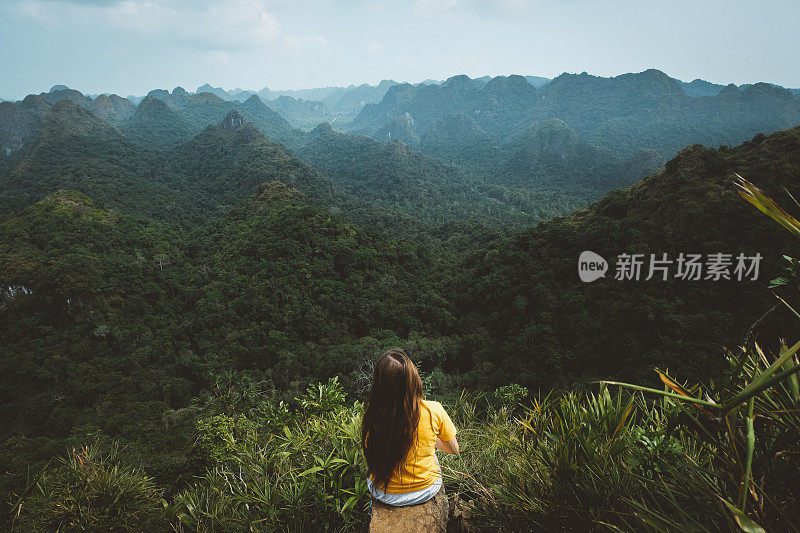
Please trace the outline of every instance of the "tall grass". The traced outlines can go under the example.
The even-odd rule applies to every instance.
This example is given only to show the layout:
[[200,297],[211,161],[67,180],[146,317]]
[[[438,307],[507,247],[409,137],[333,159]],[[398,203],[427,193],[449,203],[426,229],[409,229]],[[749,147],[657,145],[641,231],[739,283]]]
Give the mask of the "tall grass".
[[[198,442],[205,443],[201,452],[215,463],[189,488],[175,496],[169,511],[177,531],[346,531],[358,529],[365,519],[368,500],[364,464],[360,452],[360,419],[363,406],[359,403],[345,405],[343,392],[335,378],[326,383],[310,386],[298,403],[303,408],[295,413],[267,404],[249,414],[254,419],[242,424],[243,415],[226,427],[247,426],[253,429],[237,434],[230,430],[210,439],[199,438]],[[225,448],[224,453],[219,454],[219,444]],[[203,428],[203,420],[197,426]]]
[[[599,385],[597,391],[509,399],[508,394],[463,393],[444,402],[459,430],[462,454],[440,457],[448,493],[466,502],[474,517],[471,525],[489,531],[590,530],[723,531],[771,529],[777,531],[793,530],[798,522],[798,423],[784,413],[793,400],[791,383],[753,402],[755,440],[750,464],[749,505],[741,509],[742,473],[747,467],[748,423],[733,427],[737,452],[732,455],[727,430],[696,407],[679,399]],[[23,499],[19,524],[46,531],[81,530],[67,525],[101,524],[109,530],[240,531],[359,531],[366,525],[368,498],[359,443],[360,403],[329,402],[323,411],[306,395],[287,407],[273,401],[258,401],[247,415],[211,413],[197,422],[196,456],[206,471],[177,495],[163,496],[148,477],[119,463],[112,455],[98,456],[96,452],[72,452],[44,475],[34,494]],[[763,371],[766,362],[730,360],[752,375]],[[325,397],[340,397],[335,383],[320,384]],[[83,468],[78,457],[94,457],[92,467]],[[703,390],[703,397],[719,398],[716,390]],[[686,391],[699,397],[700,388]]]
[[168,531],[160,492],[153,480],[137,469],[121,465],[118,459],[118,449],[116,445],[104,450],[98,441],[84,447],[70,450],[65,457],[59,458],[45,470],[30,488],[30,494],[25,498],[19,499],[15,505],[12,529],[24,531]]

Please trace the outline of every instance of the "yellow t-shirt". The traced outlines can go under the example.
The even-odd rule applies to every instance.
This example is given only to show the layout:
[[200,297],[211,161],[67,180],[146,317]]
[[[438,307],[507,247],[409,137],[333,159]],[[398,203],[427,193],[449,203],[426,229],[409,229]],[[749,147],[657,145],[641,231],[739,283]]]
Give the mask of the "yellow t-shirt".
[[417,447],[413,446],[409,452],[406,461],[397,468],[391,478],[385,492],[392,494],[403,494],[418,491],[429,487],[435,483],[441,474],[435,454],[435,444],[437,436],[443,442],[451,440],[456,436],[457,430],[447,413],[439,402],[422,400],[420,406],[420,415],[417,432]]

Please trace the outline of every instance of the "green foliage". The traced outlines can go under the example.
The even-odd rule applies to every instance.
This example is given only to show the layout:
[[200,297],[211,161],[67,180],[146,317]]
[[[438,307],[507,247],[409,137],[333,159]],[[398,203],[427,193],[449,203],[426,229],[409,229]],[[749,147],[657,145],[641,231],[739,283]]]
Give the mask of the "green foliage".
[[[290,405],[279,403],[310,380],[337,375],[349,392],[363,387],[363,365],[387,347],[411,339],[421,347],[431,346],[432,366],[443,363],[455,345],[452,340],[430,340],[454,321],[429,252],[418,244],[389,240],[307,203],[297,191],[278,183],[267,183],[249,201],[190,234],[170,226],[108,211],[78,192],[59,191],[22,211],[0,218],[0,413],[6,422],[1,431],[2,489],[15,490],[24,483],[25,464],[52,456],[53,447],[66,442],[72,428],[94,425],[124,442],[137,443],[147,470],[173,491],[207,462],[217,462],[221,445],[208,443],[204,452],[192,449],[191,440],[202,408],[211,416],[233,417],[236,412],[270,427],[286,425]],[[317,398],[307,397],[309,410],[330,410],[342,396],[334,385],[324,387]],[[275,401],[261,409],[255,399],[266,390]]]
[[[464,392],[444,403],[459,430],[460,456],[440,456],[448,493],[467,503],[473,514],[472,525],[507,531],[620,529],[727,531],[757,521],[776,529],[797,519],[798,448],[800,429],[791,407],[798,405],[789,381],[758,397],[757,417],[769,419],[755,424],[759,438],[753,458],[753,490],[759,505],[749,513],[732,504],[741,492],[741,468],[748,411],[740,409],[739,422],[730,419],[730,428],[716,433],[701,410],[670,396],[648,402],[642,395],[600,388],[598,392],[568,393],[533,397],[513,414],[508,405],[498,405],[496,396]],[[307,392],[288,401],[299,409],[280,409],[285,415],[278,425],[273,417],[275,402],[267,391],[250,395],[244,382],[238,397],[251,396],[228,415],[199,416],[195,443],[215,457],[198,475],[165,503],[150,479],[125,466],[126,460],[114,453],[98,454],[96,446],[72,453],[55,468],[46,467],[32,490],[18,498],[19,526],[35,524],[49,530],[75,519],[83,501],[91,502],[91,513],[80,514],[80,524],[110,524],[109,528],[159,530],[168,525],[179,531],[321,530],[354,531],[365,525],[368,499],[359,433],[362,404],[343,402],[336,380],[309,385]],[[762,355],[749,351],[746,364],[731,360],[738,377],[730,383],[749,383],[763,371]],[[500,397],[519,399],[523,389],[514,384],[498,389]],[[333,396],[326,411],[316,408],[324,396]],[[212,401],[202,412],[212,414],[217,407]],[[716,399],[713,389],[703,390]],[[251,421],[242,413],[253,412]]]
[[[653,393],[682,402],[681,407],[687,406],[688,429],[690,437],[707,448],[715,450],[715,466],[707,472],[718,476],[722,482],[738,489],[736,499],[717,487],[712,487],[742,529],[761,530],[754,518],[763,523],[781,524],[790,523],[797,496],[792,489],[800,478],[794,468],[787,467],[784,457],[796,456],[800,419],[797,408],[800,404],[800,389],[798,383],[800,340],[789,349],[782,340],[777,357],[768,357],[757,343],[747,346],[739,357],[729,355],[727,376],[720,385],[711,384],[704,389],[698,385],[688,390],[676,382],[664,372],[658,371],[668,391],[662,392],[628,384],[617,385]],[[800,237],[800,223],[754,185],[737,175],[738,192],[746,200],[792,233],[796,237]],[[747,515],[748,502],[751,498],[758,506],[752,517]],[[649,510],[652,516],[663,521],[657,512]]]
[[[176,495],[169,511],[179,531],[223,531],[268,530],[301,531],[320,530],[351,531],[364,521],[367,498],[364,464],[360,454],[360,404],[345,405],[343,392],[334,378],[327,382],[310,385],[304,395],[297,399],[302,408],[279,426],[269,422],[258,426],[248,439],[237,438],[235,424],[216,425],[214,438],[227,444],[220,454],[218,464],[212,467],[189,488]],[[269,401],[257,405],[257,412],[272,413]]]
[[70,452],[43,471],[29,496],[19,501],[15,510],[18,520],[17,526],[19,530],[66,531],[168,531],[168,526],[159,491],[152,479],[136,469],[120,465],[117,460],[117,447],[101,452],[98,442]]
[[329,379],[327,383],[319,383],[315,385],[309,385],[300,401],[302,407],[306,412],[319,415],[332,412],[343,404],[345,397],[345,393],[338,381],[338,376]]
[[528,388],[515,384],[510,384],[497,388],[493,394],[494,400],[498,405],[513,411],[522,402],[528,397],[529,393]]
[[784,269],[782,275],[770,281],[770,288],[772,289],[784,286],[790,283],[793,279],[797,279],[800,275],[800,261],[794,258],[784,255],[783,258],[788,264]]
[[[470,356],[476,384],[494,375],[493,387],[512,381],[534,389],[612,377],[653,383],[652,367],[680,368],[702,380],[722,370],[722,359],[712,356],[723,346],[735,346],[750,340],[742,336],[757,335],[763,345],[775,349],[776,338],[793,326],[794,314],[778,306],[763,281],[776,278],[781,268],[780,256],[798,248],[790,234],[776,231],[773,224],[739,199],[730,184],[735,172],[746,174],[779,199],[798,194],[797,174],[800,169],[800,128],[769,135],[760,142],[720,151],[694,146],[684,150],[668,164],[666,170],[624,190],[607,195],[601,202],[565,218],[558,218],[478,250],[462,263],[463,275],[455,279],[454,304],[462,331],[487,333]],[[648,264],[644,265],[640,281],[615,281],[614,260],[620,254],[666,255],[674,261],[680,254],[707,254],[719,252],[762,256],[758,281],[710,281],[646,280]],[[574,270],[577,259],[583,250],[592,250],[610,261],[607,276],[590,284],[581,283]],[[778,293],[786,300],[796,289],[796,285],[786,285]]]
[[620,395],[613,397],[603,388],[598,395],[570,393],[559,397],[534,398],[532,407],[527,407],[515,418],[505,406],[488,411],[484,421],[475,416],[475,404],[463,399],[450,411],[459,430],[462,453],[456,458],[445,456],[442,464],[451,483],[456,483],[464,499],[473,500],[473,511],[484,519],[485,524],[499,526],[508,531],[539,529],[550,530],[560,529],[581,530],[594,528],[598,521],[610,518],[617,512],[624,494],[633,494],[632,477],[625,465],[632,453],[629,434],[634,419],[630,416],[633,398]]
[[236,418],[223,415],[217,415],[197,420],[197,438],[195,445],[199,453],[209,462],[213,464],[219,463],[227,459],[239,441],[252,439],[255,431],[254,424],[242,415]]
[[[768,530],[780,530],[797,520],[797,495],[795,489],[800,471],[795,461],[799,432],[787,411],[770,399],[771,420],[757,426],[757,435],[765,441],[764,451],[775,455],[754,457],[753,464],[759,464],[757,491],[758,508],[744,513],[733,504],[740,495],[746,425],[731,422],[734,433],[715,432],[696,409],[670,397],[651,402],[642,397],[601,388],[599,393],[568,394],[536,398],[515,418],[504,407],[488,411],[484,420],[478,416],[475,402],[462,398],[449,411],[459,429],[460,456],[444,456],[442,462],[451,493],[457,491],[483,526],[498,527],[503,531],[611,529],[615,530],[696,531],[738,531],[738,524],[764,524]],[[727,455],[726,449],[735,450],[737,455]]]

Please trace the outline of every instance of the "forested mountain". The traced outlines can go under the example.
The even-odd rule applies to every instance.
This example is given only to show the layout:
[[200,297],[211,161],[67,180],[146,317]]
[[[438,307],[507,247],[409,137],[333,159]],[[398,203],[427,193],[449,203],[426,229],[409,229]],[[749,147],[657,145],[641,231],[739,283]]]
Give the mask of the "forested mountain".
[[237,111],[231,110],[219,124],[207,127],[193,139],[170,154],[171,158],[177,161],[182,173],[193,187],[199,188],[207,198],[218,204],[233,204],[252,193],[257,185],[264,182],[280,180],[289,186],[302,192],[319,204],[332,207],[344,201],[343,189],[314,169],[295,158],[286,148],[268,139],[256,126]]
[[400,140],[441,161],[468,169],[474,174],[484,176],[488,183],[578,191],[584,191],[589,198],[592,194],[602,194],[614,188],[625,186],[661,169],[665,160],[656,150],[641,150],[630,157],[619,157],[610,150],[595,146],[580,137],[575,130],[559,119],[552,119],[534,125],[511,140],[505,141],[481,128],[471,116],[459,112],[434,122],[425,132],[421,138],[417,136],[409,118],[403,115],[381,130],[375,137]]
[[656,70],[650,70],[637,74],[627,74],[612,78],[599,78],[587,75],[560,75],[544,88],[540,105],[530,111],[526,119],[541,120],[557,115],[590,142],[622,154],[630,154],[639,149],[655,149],[668,158],[685,146],[696,143],[712,146],[727,144],[738,144],[754,135],[794,127],[800,120],[800,101],[787,90],[764,83],[760,83],[741,89],[731,85],[717,95],[705,98],[693,98],[686,95],[677,81]]
[[20,102],[0,102],[0,157],[10,155],[35,139],[40,133],[45,118],[53,104],[63,100],[69,101],[114,124],[122,125],[135,111],[135,106],[127,99],[114,95],[100,95],[93,99],[67,87],[57,85],[52,88],[50,92],[37,95],[30,94]]
[[329,207],[352,201],[331,181],[312,168],[293,157],[285,148],[269,140],[237,111],[229,111],[222,121],[191,137],[188,124],[178,113],[157,98],[149,97],[142,101],[130,122],[119,128],[67,100],[60,101],[49,109],[39,136],[30,146],[6,159],[0,170],[0,210],[18,208],[34,202],[59,189],[70,188],[86,194],[123,213],[179,224],[188,224],[211,217],[216,207],[234,204],[252,193],[260,183],[278,179],[302,191],[316,201]]
[[491,222],[491,227],[530,223],[546,219],[588,202],[597,192],[596,188],[576,187],[571,188],[555,185],[526,188],[500,185],[490,182],[454,166],[440,163],[411,149],[403,142],[397,141],[384,144],[364,136],[355,136],[336,132],[326,123],[310,132],[304,145],[294,151],[299,157],[332,178],[356,198],[399,210],[412,217],[436,223],[448,223],[468,219]]
[[183,192],[173,187],[174,175],[173,165],[163,154],[144,148],[125,136],[121,129],[67,100],[62,100],[53,105],[49,110],[36,140],[24,150],[12,154],[0,169],[0,211],[18,208],[33,203],[58,190],[67,188],[77,190],[121,211],[163,220],[179,221],[192,214],[191,199]]
[[[0,176],[6,183],[0,194],[0,203],[7,208],[24,205],[60,188],[72,188],[96,198],[121,212],[172,221],[206,218],[215,206],[229,205],[250,194],[257,184],[276,179],[300,190],[319,205],[347,213],[359,223],[379,227],[396,236],[413,236],[441,241],[467,236],[492,235],[512,226],[532,224],[577,209],[604,192],[605,184],[583,183],[500,183],[431,159],[400,143],[383,144],[369,138],[336,133],[326,124],[308,133],[293,129],[254,96],[243,102],[226,102],[207,92],[197,97],[177,89],[171,93],[153,90],[137,107],[133,114],[117,127],[68,99],[53,106],[38,96],[8,107],[16,121],[30,120],[30,136],[3,160]],[[251,116],[257,117],[275,136],[266,137]],[[223,118],[198,131],[201,125],[225,112]],[[293,154],[273,140],[282,139],[295,150]],[[43,103],[40,111],[27,111],[37,100]],[[61,116],[68,111],[75,114],[75,124]],[[163,203],[143,201],[150,196],[163,198]],[[38,120],[51,123],[45,135]],[[473,231],[476,224],[486,231]]]
[[[700,97],[701,96],[711,96],[719,94],[726,87],[725,85],[712,83],[701,79],[696,79],[689,83],[685,82],[680,82],[685,92],[690,96]],[[796,96],[800,96],[800,89],[796,88],[784,88]],[[746,89],[754,84],[743,84],[738,86],[739,89]],[[783,89],[784,87],[773,84],[768,84]]]
[[[430,252],[413,244],[386,240],[308,203],[296,191],[276,182],[264,184],[256,194],[233,210],[188,235],[173,227],[108,211],[79,193],[60,190],[31,206],[0,221],[0,275],[3,289],[0,295],[0,366],[3,452],[18,447],[14,462],[46,453],[51,441],[66,438],[75,427],[93,424],[114,435],[134,441],[147,434],[154,457],[148,463],[168,476],[186,471],[184,433],[180,426],[165,430],[161,419],[175,409],[186,419],[192,412],[189,404],[210,372],[243,367],[269,372],[274,386],[285,389],[304,376],[360,368],[359,342],[371,344],[382,329],[404,335],[422,335],[446,331],[454,321],[447,301],[438,294],[440,284]],[[170,445],[172,456],[158,447]],[[13,436],[22,431],[27,440]]]
[[[632,157],[624,159],[616,157],[610,150],[597,147],[580,138],[576,131],[558,119],[550,119],[524,132],[506,146],[506,155],[502,155],[495,163],[501,170],[499,174],[512,182],[552,184],[555,180],[562,187],[586,188],[604,192],[629,185],[664,168],[665,159],[653,150],[641,150]],[[504,154],[500,149],[496,154]]]
[[133,114],[135,107],[130,101],[115,94],[109,95],[102,94],[94,98],[84,95],[79,91],[63,86],[54,86],[49,92],[40,94],[41,97],[54,104],[62,100],[69,100],[79,106],[91,111],[97,115],[110,121],[116,123],[120,123]]
[[378,85],[363,84],[344,87],[328,87],[309,89],[287,90],[272,90],[266,87],[258,91],[237,89],[228,90],[205,83],[197,88],[196,95],[207,91],[225,100],[244,101],[254,95],[259,96],[266,105],[279,113],[294,127],[302,129],[310,129],[323,122],[334,122],[338,120],[345,123],[351,121],[366,104],[379,102],[389,88],[398,83],[392,80],[382,80]]
[[468,193],[471,183],[459,169],[440,164],[410,149],[403,142],[381,143],[364,136],[353,136],[336,132],[327,123],[319,126],[310,133],[305,144],[297,151],[297,155],[334,178],[354,194],[373,200],[385,199],[390,202],[401,202],[418,203],[432,196],[444,198],[444,194]]
[[488,161],[501,161],[505,148],[496,135],[490,133],[481,128],[473,117],[463,112],[457,112],[435,121],[419,137],[413,126],[413,122],[405,114],[400,116],[373,136],[378,139],[399,140],[413,146],[421,146],[425,153],[442,160],[470,168],[479,168]]
[[[616,186],[624,185],[659,169],[659,159],[636,154],[631,158],[610,156],[590,169],[582,165],[584,156],[575,157],[572,129],[564,128],[566,136],[549,122],[530,128],[512,140],[502,140],[497,132],[487,132],[468,114],[458,112],[436,121],[419,139],[409,113],[399,116],[379,136],[391,141],[402,141],[412,148],[403,164],[391,163],[393,150],[382,150],[380,159],[369,162],[372,177],[364,176],[376,184],[374,173],[398,172],[420,176],[428,171],[404,166],[423,159],[412,149],[417,148],[452,166],[462,167],[469,172],[451,169],[450,173],[478,175],[478,179],[466,178],[469,182],[481,184],[479,188],[463,188],[458,193],[458,206],[454,208],[407,206],[418,210],[418,215],[440,222],[449,220],[482,203],[476,214],[486,213],[506,224],[504,212],[520,223],[533,223],[557,214],[564,214]],[[53,101],[64,98],[118,126],[129,139],[148,148],[162,149],[182,145],[209,125],[219,123],[232,109],[240,112],[270,139],[291,148],[306,161],[333,172],[335,167],[342,168],[341,161],[361,159],[367,144],[355,139],[339,142],[338,149],[349,151],[327,159],[305,146],[319,145],[319,135],[298,130],[254,95],[244,101],[224,100],[209,92],[190,94],[178,87],[171,92],[160,90],[151,91],[135,108],[117,105],[118,97],[101,95],[93,100],[76,91],[56,86],[50,93],[29,97],[19,103],[3,103],[1,107],[0,139],[8,156],[36,139]],[[522,76],[475,81],[460,77],[465,99],[490,97],[503,102],[493,113],[502,121],[512,120],[525,108],[525,94],[519,95],[519,87],[534,89]],[[325,109],[314,104],[282,96],[274,104],[306,126],[327,115]],[[548,195],[562,195],[564,200],[554,199],[553,208],[542,209],[542,190]],[[414,90],[437,91],[439,84],[407,86]],[[453,203],[440,195],[427,198],[429,204]],[[545,136],[550,139],[523,146],[526,141]],[[458,84],[452,81],[444,86],[452,88]],[[374,197],[382,187],[370,191]],[[577,144],[588,146],[584,141],[577,139]],[[494,205],[499,199],[506,207]],[[510,186],[518,191],[503,191]],[[423,164],[433,169],[432,162]],[[347,171],[355,172],[357,165]]]
[[463,75],[450,78],[440,85],[421,85],[401,84],[390,88],[380,103],[365,106],[353,123],[353,131],[372,135],[399,116],[405,115],[419,135],[434,122],[451,114],[461,112],[473,117],[481,127],[487,131],[504,137],[509,135],[508,128],[519,120],[520,114],[526,110],[537,91],[523,76],[496,77],[484,84]]
[[45,117],[54,103],[64,100],[69,101],[101,118],[121,127],[132,138],[142,140],[152,147],[181,143],[203,130],[206,126],[220,122],[232,109],[244,114],[263,132],[274,140],[288,144],[296,143],[300,133],[277,113],[262,103],[256,95],[242,102],[228,102],[210,93],[190,94],[180,87],[176,87],[171,93],[165,90],[152,90],[136,107],[127,99],[112,95],[100,95],[93,99],[75,90],[56,87],[51,92],[38,95],[30,95],[20,102],[2,102],[0,106],[0,154],[7,155],[19,150],[38,136]]
[[7,157],[20,150],[37,136],[41,130],[45,115],[50,106],[48,101],[38,96],[30,95],[20,102],[0,102],[0,157],[5,156]]
[[252,91],[245,92],[241,91],[234,92],[232,91],[227,91],[221,87],[215,87],[208,83],[205,83],[197,88],[194,94],[210,93],[215,95],[224,100],[229,100],[233,99],[233,93],[240,97],[235,99],[243,101],[253,95]]
[[712,83],[698,78],[690,82],[681,82],[681,85],[687,95],[695,97],[712,96],[719,94],[725,87],[724,85]]
[[160,99],[153,96],[146,96],[138,105],[134,113],[124,125],[124,128],[132,138],[137,139],[143,144],[154,144],[158,146],[168,146],[182,143],[191,138],[191,127],[186,119]]
[[[392,87],[380,103],[365,106],[353,122],[352,131],[369,135],[379,140],[399,139],[426,153],[455,164],[462,164],[491,173],[497,166],[496,149],[486,148],[522,142],[524,133],[543,126],[553,119],[561,120],[587,143],[607,151],[620,160],[641,157],[641,150],[654,150],[667,159],[683,147],[695,143],[715,146],[740,143],[758,133],[767,133],[792,127],[800,123],[800,100],[788,90],[764,83],[738,88],[733,84],[716,92],[702,81],[685,84],[653,69],[638,73],[605,78],[585,74],[562,74],[538,89],[521,76],[497,77],[487,82],[456,76],[439,85],[417,86],[402,84]],[[556,158],[550,157],[548,163],[558,163]]]
[[577,169],[588,174],[602,170],[611,164],[614,158],[610,151],[595,147],[579,137],[576,131],[558,119],[551,119],[538,126],[533,127],[524,132],[511,145],[511,156],[506,163],[505,169],[508,174],[522,176],[538,173],[541,176],[558,176],[563,175],[573,169]]
[[[696,145],[682,150],[664,170],[628,188],[612,192],[601,201],[568,217],[558,218],[525,231],[497,246],[475,253],[463,266],[464,277],[458,284],[457,308],[463,332],[485,332],[486,337],[466,355],[465,366],[479,369],[480,380],[487,375],[499,375],[498,384],[511,379],[538,385],[623,376],[640,380],[650,377],[648,370],[654,366],[680,370],[683,375],[711,375],[717,370],[723,345],[734,351],[755,322],[774,307],[772,314],[759,323],[762,344],[771,345],[779,335],[770,326],[787,325],[788,313],[765,288],[782,267],[780,255],[798,256],[797,241],[790,234],[775,231],[772,223],[738,198],[731,181],[735,171],[747,177],[785,205],[800,192],[800,127],[768,136],[760,135],[738,147],[715,150]],[[758,281],[712,280],[686,281],[673,278],[679,254],[762,254]],[[596,252],[612,263],[604,279],[583,284],[576,274],[577,259],[584,249]],[[616,280],[614,268],[618,254],[645,254],[641,280]],[[650,254],[673,261],[668,281],[662,281],[660,272],[647,282]]]
[[226,101],[211,93],[188,94],[182,87],[176,87],[171,93],[165,90],[153,90],[147,96],[163,100],[169,107],[177,112],[189,125],[191,134],[196,134],[203,130],[206,126],[220,122],[231,110],[235,110],[246,116],[266,135],[273,140],[290,145],[297,140],[297,134],[286,120],[277,113],[262,103],[258,96],[252,96],[242,102],[235,101],[231,102]]

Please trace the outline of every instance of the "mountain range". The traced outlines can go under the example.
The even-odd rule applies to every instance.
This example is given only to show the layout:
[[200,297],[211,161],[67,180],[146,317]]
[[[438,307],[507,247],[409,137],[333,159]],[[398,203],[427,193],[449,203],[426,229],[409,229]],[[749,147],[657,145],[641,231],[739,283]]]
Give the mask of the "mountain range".
[[[241,401],[238,390],[222,390],[221,382],[252,383],[280,410],[310,382],[336,375],[347,394],[361,395],[371,360],[389,346],[405,346],[414,354],[427,388],[484,391],[511,384],[541,391],[589,388],[594,380],[611,378],[653,382],[653,366],[700,379],[719,375],[726,353],[755,338],[767,353],[781,350],[777,340],[797,322],[767,287],[800,252],[795,238],[740,199],[731,181],[739,172],[792,212],[800,191],[800,100],[789,91],[767,84],[719,89],[695,82],[686,85],[655,70],[612,78],[565,74],[547,82],[516,76],[471,79],[465,76],[417,85],[391,83],[346,126],[318,98],[345,98],[346,90],[279,96],[273,101],[263,95],[154,90],[137,103],[114,95],[87,96],[65,87],[0,105],[0,420],[0,492],[18,494],[28,485],[27,469],[92,435],[134,445],[141,468],[174,491],[197,480],[196,431],[202,405]],[[759,277],[745,280],[614,279],[621,254],[676,258],[689,254],[761,254]],[[587,250],[610,261],[605,277],[586,284],[577,275],[577,260]],[[771,289],[787,301],[798,296],[792,283]],[[331,119],[315,125],[308,117],[324,111]]]
[[[789,90],[763,83],[741,88],[731,85],[712,96],[689,96],[680,82],[657,70],[648,70],[641,73],[602,78],[585,74],[562,74],[538,89],[519,76],[497,77],[483,85],[465,76],[454,77],[439,85],[424,86],[398,85],[391,88],[380,103],[367,105],[352,122],[351,130],[383,140],[400,139],[413,147],[446,161],[461,163],[482,172],[495,172],[508,158],[507,151],[515,151],[514,146],[536,137],[530,132],[539,128],[553,129],[552,119],[558,119],[575,132],[564,139],[580,139],[623,162],[630,158],[643,159],[641,152],[653,150],[667,159],[685,146],[696,143],[714,146],[739,143],[761,132],[767,133],[800,124],[800,100]],[[568,160],[574,151],[567,142],[561,160]],[[510,168],[526,169],[526,162],[516,162]],[[525,172],[516,172],[516,179],[527,177]]]
[[[686,84],[653,70],[610,78],[564,74],[552,80],[518,76],[471,79],[465,76],[414,85],[387,81],[375,86],[317,89],[287,94],[261,91],[263,97],[278,97],[272,101],[246,91],[229,92],[206,85],[193,95],[182,89],[152,91],[136,106],[115,95],[99,95],[93,99],[61,85],[47,93],[29,96],[21,102],[0,103],[0,150],[9,155],[37,137],[52,102],[66,99],[121,128],[130,139],[158,137],[158,144],[174,146],[188,141],[205,127],[219,121],[234,108],[272,140],[312,158],[311,151],[301,147],[317,140],[317,133],[305,130],[324,118],[336,132],[366,134],[381,142],[402,141],[410,148],[440,162],[457,168],[492,186],[575,192],[588,201],[614,187],[625,185],[655,171],[681,147],[697,142],[712,146],[737,143],[759,132],[768,132],[790,127],[800,120],[800,101],[788,91],[768,84],[723,88],[718,91],[701,80]],[[328,108],[332,98],[346,98],[357,94],[361,108],[351,125],[339,120]],[[704,86],[709,96],[689,96],[688,87]],[[329,100],[298,100],[302,96]],[[361,141],[350,146],[367,146]]]
[[[492,361],[490,353],[519,354],[507,359],[522,362],[525,342],[557,347],[568,360],[585,348],[573,320],[542,326],[567,311],[558,307],[604,285],[575,285],[568,267],[582,248],[597,248],[600,241],[621,249],[659,244],[676,253],[681,246],[712,249],[738,224],[761,227],[739,210],[730,224],[723,206],[732,200],[724,184],[733,171],[750,172],[769,190],[793,189],[797,130],[765,137],[761,133],[738,149],[687,147],[665,166],[664,152],[643,145],[630,154],[624,147],[627,138],[644,144],[643,134],[612,136],[602,143],[588,141],[587,130],[608,131],[608,124],[591,126],[591,117],[609,122],[636,121],[653,126],[649,139],[675,139],[694,130],[668,127],[670,117],[713,114],[723,134],[733,138],[761,123],[775,128],[794,119],[799,103],[788,91],[767,84],[724,88],[717,95],[689,97],[680,83],[655,70],[608,79],[566,74],[536,88],[527,78],[513,76],[474,80],[463,76],[425,85],[392,84],[379,103],[366,105],[354,123],[354,131],[373,123],[373,135],[340,132],[325,122],[308,131],[297,129],[255,95],[229,101],[209,92],[152,90],[137,106],[112,94],[92,98],[65,87],[0,105],[4,155],[0,160],[0,211],[11,214],[64,190],[72,190],[119,214],[149,220],[185,233],[226,218],[268,183],[278,182],[301,195],[303,201],[391,238],[410,239],[437,251],[447,268],[465,269],[464,286],[451,301],[459,317],[487,335],[470,359]],[[712,307],[737,298],[721,283],[719,296],[712,288],[700,290],[707,304],[676,291],[670,301],[686,301],[704,317],[713,317]],[[596,345],[599,360],[581,370],[558,364],[561,380],[583,373],[602,374],[615,341],[609,338],[607,347]],[[609,302],[650,302],[650,316],[666,305],[662,294],[630,300],[609,286]],[[596,340],[623,327],[594,319]],[[760,240],[779,249],[763,232],[737,243],[738,248],[754,247]],[[709,347],[688,343],[671,349],[672,359]],[[782,164],[769,173],[758,164],[766,152]],[[694,223],[709,227],[701,236],[679,237]],[[680,216],[663,214],[658,202],[681,205]],[[546,329],[529,330],[529,302],[536,302],[535,322]],[[653,361],[661,356],[640,337],[635,340]],[[550,112],[572,119],[548,118],[524,127],[529,116],[544,118]],[[576,295],[565,300],[548,297],[553,291]],[[550,220],[522,234],[518,229]],[[621,317],[644,314],[627,308]],[[734,331],[743,324],[733,321],[726,331]],[[651,228],[653,213],[662,213]],[[689,179],[685,185],[664,185]],[[548,282],[537,281],[546,271]]]
[[[495,227],[532,223],[575,209],[609,188],[618,185],[599,175],[606,171],[599,168],[582,172],[579,180],[568,176],[577,161],[558,166],[567,178],[555,182],[551,173],[534,185],[482,174],[421,154],[401,142],[385,144],[367,137],[335,132],[327,123],[307,132],[292,128],[288,122],[253,95],[243,102],[224,100],[210,93],[190,94],[178,87],[171,92],[154,90],[136,106],[102,106],[117,99],[101,95],[93,100],[76,91],[58,88],[51,93],[33,95],[20,102],[1,104],[0,137],[4,141],[2,167],[9,177],[4,190],[0,191],[0,204],[17,205],[36,191],[45,194],[59,188],[59,172],[48,171],[57,158],[49,153],[56,146],[66,154],[59,163],[81,159],[74,164],[85,165],[89,159],[96,169],[109,165],[143,188],[153,187],[152,181],[133,179],[131,175],[150,174],[160,186],[185,188],[191,179],[183,176],[188,150],[200,146],[195,152],[206,158],[214,151],[193,138],[204,137],[205,128],[225,122],[227,115],[234,113],[232,120],[251,123],[262,140],[238,136],[233,144],[257,146],[274,162],[275,141],[287,149],[284,159],[299,158],[317,168],[302,171],[335,181],[352,205],[356,196],[366,194],[373,206],[351,205],[348,212],[362,212],[360,221],[378,222],[385,228],[396,215],[444,227],[458,220],[480,219]],[[267,176],[281,175],[267,164],[249,178],[251,188]],[[113,206],[123,207],[107,194],[79,187],[82,191]],[[623,181],[634,180],[652,169],[634,167]],[[117,147],[104,152],[86,150],[94,143]],[[50,130],[69,132],[52,142]],[[69,117],[82,127],[72,132]],[[300,189],[316,198],[315,194],[301,185]],[[72,176],[63,186],[72,187]],[[449,238],[450,229],[440,237]],[[52,124],[63,124],[63,131]]]
[[[735,346],[748,326],[772,310],[772,318],[758,329],[768,340],[789,318],[777,311],[764,285],[780,271],[780,254],[797,255],[796,243],[735,197],[730,179],[735,171],[748,176],[776,198],[799,194],[800,128],[755,137],[737,148],[688,146],[656,173],[571,214],[506,234],[486,230],[498,224],[485,214],[470,226],[458,210],[445,225],[419,224],[427,196],[481,210],[480,201],[460,192],[474,187],[467,175],[394,142],[387,144],[318,126],[297,153],[309,164],[269,138],[235,108],[183,144],[153,149],[69,99],[50,105],[37,139],[6,159],[0,179],[0,251],[3,402],[8,431],[26,427],[51,438],[98,418],[112,434],[152,433],[160,421],[126,414],[184,408],[208,369],[261,369],[277,387],[289,387],[296,378],[343,371],[348,384],[356,381],[363,347],[405,339],[426,346],[421,364],[426,371],[443,370],[468,387],[516,381],[530,386],[565,385],[608,376],[644,378],[652,366],[675,366],[706,376],[718,366],[721,346]],[[764,259],[759,280],[682,282],[675,280],[580,282],[575,275],[575,259],[586,248],[609,258],[621,253],[761,253]],[[50,414],[29,407],[52,399],[63,398]],[[591,151],[580,155],[588,166],[603,156]],[[511,209],[500,200],[496,209]]]

